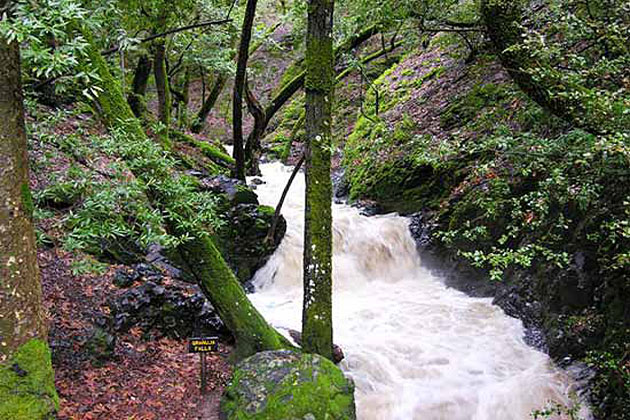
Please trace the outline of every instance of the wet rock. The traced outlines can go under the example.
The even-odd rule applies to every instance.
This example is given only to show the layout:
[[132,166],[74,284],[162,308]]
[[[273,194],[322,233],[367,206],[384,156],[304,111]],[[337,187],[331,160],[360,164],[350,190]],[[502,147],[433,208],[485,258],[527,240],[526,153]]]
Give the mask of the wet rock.
[[234,205],[241,204],[258,204],[258,200],[256,194],[242,181],[222,175],[219,175],[214,177],[204,178],[201,182],[203,188],[212,192],[225,195],[230,203]]
[[111,328],[117,332],[125,332],[135,326],[139,326],[146,333],[167,336],[179,339],[202,334],[215,334],[224,335],[228,334],[215,310],[196,286],[171,284],[167,286],[159,285],[151,280],[127,291],[109,302],[111,313]]
[[410,222],[409,229],[411,234],[415,241],[418,248],[425,248],[431,245],[431,233],[435,227],[428,221],[429,219],[424,213],[418,212],[410,215]]
[[252,204],[239,204],[229,209],[226,213],[226,223],[218,233],[221,240],[217,243],[228,263],[242,283],[250,280],[256,271],[263,266],[279,245],[286,231],[286,220],[281,216],[278,222],[273,238],[269,241],[265,240],[271,226],[275,209],[271,207]]
[[349,195],[350,191],[350,184],[345,176],[345,171],[342,167],[337,169],[332,172],[333,192],[333,196],[335,200],[335,203],[340,204],[346,201]]
[[157,283],[162,283],[162,273],[156,268],[147,264],[141,263],[130,267],[125,267],[116,271],[113,278],[113,282],[117,287],[124,288],[130,287],[137,281],[151,281]]
[[[333,362],[338,365],[345,357],[342,348],[338,345],[333,343]],[[302,335],[300,331],[289,329],[289,334],[296,343],[301,346],[302,344]]]
[[317,355],[307,354],[284,350],[261,352],[245,360],[237,365],[231,382],[228,386],[221,401],[221,418],[227,420],[248,418],[275,419],[327,419],[350,420],[355,419],[354,384],[330,361]]

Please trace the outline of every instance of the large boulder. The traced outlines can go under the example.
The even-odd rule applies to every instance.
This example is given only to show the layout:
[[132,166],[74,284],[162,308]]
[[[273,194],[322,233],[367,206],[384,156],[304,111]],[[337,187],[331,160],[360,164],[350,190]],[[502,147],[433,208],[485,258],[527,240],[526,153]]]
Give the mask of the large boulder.
[[318,355],[298,353],[294,351],[283,350],[261,352],[239,363],[221,401],[221,418],[225,420],[247,419],[302,420],[337,419],[349,420],[356,419],[354,397],[354,383],[344,376],[343,372],[330,361]]

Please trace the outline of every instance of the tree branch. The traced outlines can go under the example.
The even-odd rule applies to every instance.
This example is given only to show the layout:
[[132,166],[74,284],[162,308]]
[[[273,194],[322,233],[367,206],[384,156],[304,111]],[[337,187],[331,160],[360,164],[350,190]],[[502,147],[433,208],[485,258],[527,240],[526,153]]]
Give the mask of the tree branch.
[[[170,35],[176,33],[207,26],[223,24],[228,23],[233,21],[233,19],[229,18],[225,19],[203,22],[169,30],[161,33],[155,34],[141,40],[140,43],[144,43],[152,41],[158,38]],[[115,53],[120,49],[120,46],[117,46],[101,52],[102,55],[105,56]]]

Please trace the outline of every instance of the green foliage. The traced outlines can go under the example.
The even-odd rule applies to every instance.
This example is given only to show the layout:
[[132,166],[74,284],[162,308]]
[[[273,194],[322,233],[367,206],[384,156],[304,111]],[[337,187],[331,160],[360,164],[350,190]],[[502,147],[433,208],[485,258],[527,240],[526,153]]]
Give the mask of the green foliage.
[[551,419],[556,418],[560,416],[569,420],[582,420],[580,413],[581,406],[576,395],[572,395],[573,403],[569,406],[555,402],[548,404],[545,408],[533,411],[531,415],[534,420]]
[[93,84],[99,77],[93,72],[84,72],[79,69],[79,64],[86,56],[87,41],[74,28],[74,22],[80,21],[84,25],[92,30],[98,27],[100,22],[76,0],[44,0],[36,2],[25,0],[17,1],[12,20],[0,19],[0,33],[10,41],[16,41],[22,44],[21,53],[23,63],[24,81],[27,85],[36,80],[57,78],[55,89],[57,93],[64,93],[74,85],[84,86],[83,93],[89,97],[97,95],[99,91]]
[[513,265],[529,267],[535,259],[562,266],[569,262],[566,243],[578,241],[599,249],[601,261],[607,269],[627,269],[627,250],[630,239],[630,230],[624,228],[628,223],[628,209],[630,197],[618,183],[630,182],[630,151],[627,146],[628,136],[597,137],[577,130],[551,139],[525,134],[513,136],[490,136],[473,143],[462,144],[457,153],[461,156],[476,156],[475,167],[455,191],[458,198],[457,204],[445,213],[449,221],[448,227],[438,235],[447,244],[457,244],[458,249],[474,249],[460,252],[476,266],[490,268],[492,278],[500,279],[504,270]]
[[625,349],[616,346],[608,351],[596,351],[589,353],[586,359],[588,365],[596,370],[596,374],[592,388],[593,394],[603,401],[617,401],[619,405],[612,408],[615,412],[603,411],[606,408],[602,406],[594,407],[595,413],[599,418],[613,418],[623,420],[629,419],[630,413],[630,401],[627,396],[630,395],[630,363],[628,359],[628,344]]
[[627,18],[630,7],[624,0],[597,0],[586,2],[579,0],[547,1],[533,16],[526,2],[520,0],[506,3],[496,0],[485,0],[482,9],[486,23],[503,62],[519,85],[540,104],[575,125],[594,133],[626,132],[630,126],[630,97],[628,87],[627,70],[630,64],[630,48],[627,41],[630,34],[630,22]]

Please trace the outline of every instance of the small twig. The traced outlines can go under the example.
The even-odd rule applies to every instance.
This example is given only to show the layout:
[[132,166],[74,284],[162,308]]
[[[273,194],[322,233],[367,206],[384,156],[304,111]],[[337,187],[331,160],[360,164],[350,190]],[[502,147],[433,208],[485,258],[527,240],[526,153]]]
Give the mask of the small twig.
[[284,189],[280,200],[275,210],[272,223],[264,242],[269,243],[273,239],[279,218],[281,210],[287,195],[293,182],[305,160],[305,156],[303,154],[302,156],[296,165]]
[[[231,17],[226,19],[217,20],[213,21],[203,22],[182,27],[173,29],[160,33],[152,35],[139,41],[139,43],[144,43],[152,41],[158,38],[170,35],[176,33],[192,29],[214,25],[217,25],[231,22],[232,21]],[[116,52],[120,49],[119,45],[108,50],[102,51],[101,54],[105,56],[112,54]]]

